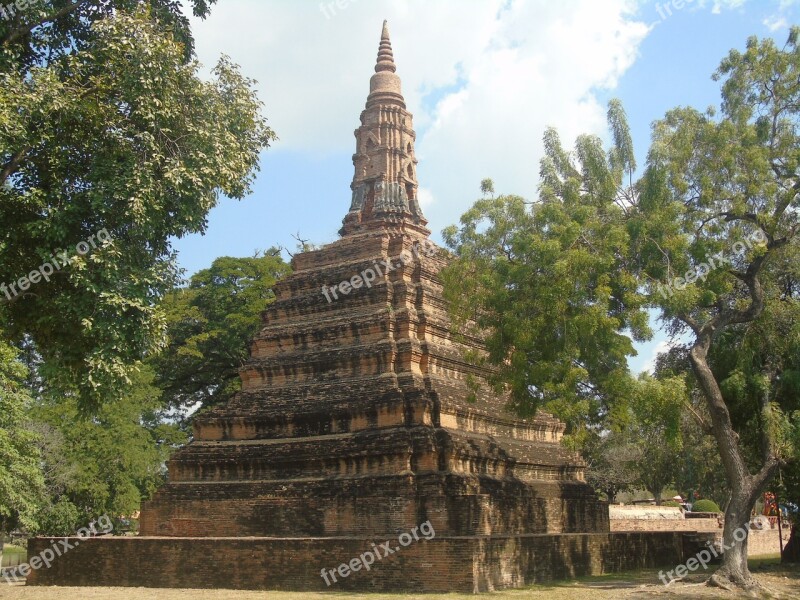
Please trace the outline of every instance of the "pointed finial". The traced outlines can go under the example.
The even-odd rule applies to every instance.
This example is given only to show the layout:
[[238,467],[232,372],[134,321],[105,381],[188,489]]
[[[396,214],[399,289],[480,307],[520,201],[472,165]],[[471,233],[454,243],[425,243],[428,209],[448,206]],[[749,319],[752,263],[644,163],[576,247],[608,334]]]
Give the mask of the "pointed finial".
[[393,73],[396,72],[396,67],[394,61],[387,20],[384,20],[377,61],[374,72],[389,71]]

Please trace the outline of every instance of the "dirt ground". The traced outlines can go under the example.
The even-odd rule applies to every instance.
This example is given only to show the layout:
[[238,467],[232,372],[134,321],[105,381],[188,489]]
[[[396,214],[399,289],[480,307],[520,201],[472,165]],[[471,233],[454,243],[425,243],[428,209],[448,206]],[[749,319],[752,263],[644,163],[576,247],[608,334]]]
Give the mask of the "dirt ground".
[[[742,595],[708,587],[703,583],[708,576],[695,575],[665,587],[659,580],[657,571],[649,571],[594,577],[492,593],[480,596],[493,599],[526,600],[605,600],[638,599],[683,600],[698,599],[729,599],[742,597]],[[476,595],[460,594],[359,594],[333,591],[326,593],[292,592],[258,592],[215,590],[187,590],[131,588],[43,588],[8,585],[3,581],[0,585],[0,600],[225,600],[333,600],[340,598],[371,600],[462,600],[475,599]],[[777,565],[772,561],[766,561],[750,567],[761,583],[773,592],[769,597],[789,600],[800,598],[800,569]]]

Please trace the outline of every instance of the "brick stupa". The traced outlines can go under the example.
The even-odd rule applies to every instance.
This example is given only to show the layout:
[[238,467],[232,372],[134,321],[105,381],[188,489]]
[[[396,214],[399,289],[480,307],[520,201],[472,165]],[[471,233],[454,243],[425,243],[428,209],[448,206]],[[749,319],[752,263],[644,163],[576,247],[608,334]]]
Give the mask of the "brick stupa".
[[[27,585],[119,586],[360,591],[484,591],[559,578],[679,564],[696,553],[706,540],[674,532],[609,532],[607,507],[583,480],[584,464],[560,445],[564,425],[548,414],[522,421],[505,412],[506,399],[483,389],[474,395],[469,381],[487,375],[464,359],[466,350],[481,351],[480,339],[459,343],[452,335],[438,275],[448,256],[432,244],[419,203],[412,117],[405,107],[386,26],[357,136],[352,201],[337,242],[293,258],[294,274],[274,286],[277,299],[263,314],[263,326],[252,343],[250,360],[241,371],[243,389],[227,404],[195,419],[193,440],[169,460],[169,480],[141,511],[140,535],[74,540],[74,548],[46,568],[27,572]],[[355,558],[383,543],[397,550],[366,569],[343,574]],[[29,539],[30,557],[50,549],[50,538]],[[402,537],[418,527],[425,537],[406,546]]]
[[[141,534],[164,536],[383,536],[431,520],[437,535],[478,535],[608,531],[607,510],[584,480],[584,468],[577,456],[559,445],[565,425],[545,413],[525,422],[504,412],[505,400],[484,389],[475,394],[467,386],[467,378],[487,375],[464,360],[465,351],[480,349],[478,339],[467,345],[454,342],[437,273],[446,263],[446,254],[432,244],[418,200],[414,128],[402,94],[385,22],[375,70],[357,136],[351,204],[337,242],[293,257],[293,274],[275,286],[276,301],[264,312],[262,328],[252,343],[250,360],[241,372],[243,388],[228,404],[195,420],[194,440],[169,460],[169,481],[142,510]],[[371,269],[376,279],[345,294],[338,284]]]

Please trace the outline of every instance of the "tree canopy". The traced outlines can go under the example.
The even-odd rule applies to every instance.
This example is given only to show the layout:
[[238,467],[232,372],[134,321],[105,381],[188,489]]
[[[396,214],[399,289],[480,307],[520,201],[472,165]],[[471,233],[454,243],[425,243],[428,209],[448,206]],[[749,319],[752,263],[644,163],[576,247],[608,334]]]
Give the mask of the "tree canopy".
[[272,286],[291,271],[289,265],[282,260],[278,250],[274,248],[249,258],[222,257],[215,260],[210,268],[202,270],[192,276],[188,286],[176,288],[165,297],[164,304],[168,327],[168,344],[166,350],[151,360],[157,374],[156,384],[163,390],[166,404],[179,410],[207,408],[224,402],[240,389],[239,370],[249,356],[249,345],[261,323],[261,314],[275,297]]
[[[532,204],[512,195],[480,200],[445,237],[458,258],[444,275],[456,327],[487,332],[488,352],[484,358],[497,368],[493,383],[511,388],[514,409],[525,415],[541,404],[573,424],[573,431],[615,421],[644,400],[627,373],[625,359],[633,353],[632,342],[650,336],[646,309],[657,309],[668,333],[690,335],[687,354],[695,388],[705,404],[705,415],[694,410],[702,429],[714,437],[730,491],[724,535],[730,545],[735,531],[747,522],[752,507],[780,465],[794,459],[795,399],[780,390],[793,389],[793,366],[784,358],[796,351],[794,326],[797,307],[796,262],[789,258],[800,230],[799,160],[800,66],[799,29],[795,28],[782,49],[771,40],[748,39],[746,52],[730,51],[714,77],[723,82],[721,111],[700,112],[690,108],[676,108],[654,124],[652,142],[643,176],[636,181],[631,138],[622,107],[612,100],[608,114],[613,143],[607,152],[595,136],[579,136],[573,154],[564,151],[554,130],[545,133],[539,199]],[[725,564],[714,579],[748,587],[755,585],[747,568],[746,540],[725,554]],[[734,420],[738,405],[748,405],[751,417],[744,421]],[[769,351],[766,346],[780,335],[785,337]],[[723,361],[722,348],[733,354]]]
[[33,529],[37,526],[37,515],[44,492],[44,481],[40,467],[40,456],[36,443],[36,435],[30,425],[27,413],[32,402],[24,387],[25,368],[17,359],[17,351],[0,339],[0,561],[2,557],[2,538],[10,530],[17,527]]
[[[246,195],[258,164],[259,154],[273,139],[250,81],[224,56],[214,68],[211,81],[203,81],[191,56],[191,37],[177,1],[64,1],[31,3],[14,21],[0,22],[0,220],[0,282],[18,293],[0,293],[0,315],[9,341],[31,340],[43,358],[42,367],[51,383],[79,389],[82,408],[97,407],[127,381],[133,364],[164,346],[165,322],[157,302],[177,281],[170,239],[205,230],[207,214],[222,194],[235,199]],[[79,246],[102,233],[105,242],[82,254]],[[196,1],[195,12],[204,16],[210,2]],[[52,274],[33,283],[34,271]]]

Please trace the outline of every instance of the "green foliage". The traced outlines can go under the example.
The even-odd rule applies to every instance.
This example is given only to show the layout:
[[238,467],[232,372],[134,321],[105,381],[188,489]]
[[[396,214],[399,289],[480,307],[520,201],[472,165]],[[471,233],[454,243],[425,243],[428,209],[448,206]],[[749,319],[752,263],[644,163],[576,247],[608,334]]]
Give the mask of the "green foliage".
[[682,446],[682,439],[680,426],[683,406],[686,399],[686,390],[683,380],[679,378],[659,380],[643,374],[635,383],[629,401],[631,419],[627,422],[618,417],[616,425],[622,427],[641,450],[634,463],[638,483],[653,494],[658,502],[664,490],[675,481],[682,466],[681,454]]
[[[706,497],[712,499],[719,504],[724,504],[729,496],[730,489],[726,482],[725,473],[714,438],[701,428],[696,417],[689,412],[685,412],[682,419],[682,432],[683,446],[679,455],[680,467],[676,474],[675,485],[681,492],[684,498],[691,498]],[[708,422],[707,409],[700,402],[694,401],[692,411],[702,414],[704,421]]]
[[[113,241],[89,253],[21,295],[0,295],[0,323],[5,323],[8,340],[31,340],[43,359],[42,371],[51,385],[79,392],[81,410],[92,408],[118,393],[130,377],[132,365],[164,345],[165,321],[156,303],[176,282],[170,239],[205,230],[207,215],[222,193],[234,199],[248,194],[260,153],[275,136],[262,118],[251,80],[244,78],[227,58],[220,59],[209,82],[199,78],[200,65],[187,60],[191,39],[177,3],[169,0],[147,2],[99,0],[87,3],[19,37],[11,29],[20,23],[0,22],[0,134],[0,282],[15,282],[47,261],[60,249],[69,249],[105,228]],[[32,22],[65,3],[41,1],[27,9],[22,22]],[[193,2],[196,13],[204,14],[211,2]]]
[[[29,2],[23,9],[18,3],[14,8],[14,18],[0,20],[0,44],[5,51],[2,55],[3,60],[13,61],[15,65],[25,68],[57,61],[75,51],[90,47],[93,40],[93,25],[112,16],[117,12],[131,13],[138,9],[146,11],[160,24],[163,32],[183,48],[184,62],[189,62],[194,52],[194,41],[191,34],[189,19],[185,16],[180,2],[173,0],[84,0],[77,2],[70,0],[37,0]],[[190,5],[195,16],[203,18],[208,15],[210,7],[217,0],[191,0]],[[1,62],[0,69],[7,68],[7,63]]]
[[199,404],[208,407],[225,402],[240,388],[239,370],[249,356],[249,345],[261,322],[261,312],[276,298],[272,290],[275,282],[289,274],[291,268],[281,258],[276,248],[250,258],[221,257],[215,260],[210,268],[200,271],[191,278],[188,287],[176,288],[165,299],[164,306],[167,316],[169,342],[166,351],[151,360],[158,374],[157,385],[163,390],[167,404],[177,409],[186,409]]
[[634,463],[641,457],[642,447],[630,440],[629,436],[616,431],[610,431],[602,436],[598,435],[589,437],[581,450],[588,466],[586,473],[587,482],[599,492],[604,493],[608,502],[614,502],[618,493],[632,491],[640,479]]
[[681,507],[681,504],[674,500],[666,500],[668,501],[664,501],[661,505],[667,507]]
[[713,500],[705,499],[701,499],[693,503],[692,508],[692,512],[714,512],[718,513],[722,512],[719,506]]
[[[646,339],[651,334],[638,283],[627,261],[626,205],[630,202],[622,180],[634,167],[624,134],[619,137],[620,146],[605,152],[599,139],[583,135],[577,142],[574,156],[564,151],[554,130],[545,134],[546,157],[542,160],[540,203],[529,204],[515,195],[479,200],[461,219],[461,227],[445,229],[444,238],[457,257],[442,274],[456,329],[466,334],[483,336],[489,352],[485,359],[499,370],[490,381],[498,390],[507,386],[512,394],[512,407],[521,415],[531,415],[539,405],[566,417],[573,433],[579,435],[586,415],[597,415],[628,379],[626,358],[635,353],[628,332],[636,339]],[[612,106],[608,119],[621,132],[626,121],[620,106]]]
[[45,535],[62,536],[73,536],[82,524],[82,517],[80,509],[68,499],[62,496],[53,503],[46,505],[43,509],[39,517],[39,523],[38,532]]
[[105,514],[112,518],[131,515],[165,481],[164,463],[177,446],[188,441],[184,432],[164,419],[160,389],[153,386],[154,375],[149,367],[142,367],[124,393],[113,402],[104,404],[91,419],[82,418],[77,397],[44,397],[35,408],[33,414],[40,427],[49,501],[42,511],[40,533],[52,535],[72,533],[85,522]]
[[[656,124],[646,172],[640,184],[639,215],[631,222],[632,248],[636,248],[654,307],[658,307],[670,332],[689,332],[694,338],[688,349],[687,380],[698,387],[709,409],[700,413],[703,431],[714,432],[730,496],[716,495],[742,515],[770,483],[780,464],[788,475],[781,486],[790,500],[800,500],[800,486],[795,486],[800,447],[797,443],[800,378],[800,266],[798,213],[800,198],[797,171],[800,164],[800,101],[798,29],[794,28],[788,42],[780,49],[772,40],[749,38],[745,51],[731,50],[714,77],[723,82],[721,113],[675,108]],[[710,466],[700,464],[694,475],[704,493],[709,493]],[[674,277],[686,279],[664,295],[657,290]],[[716,266],[697,278],[699,268],[716,261]],[[703,461],[699,453],[692,463]]]
[[[633,182],[634,152],[620,103],[609,104],[609,123],[614,143],[607,153],[596,138],[581,135],[572,154],[563,151],[555,131],[545,133],[539,202],[530,205],[513,196],[482,200],[462,217],[461,226],[446,229],[445,238],[458,259],[443,276],[457,329],[488,339],[486,361],[498,369],[491,383],[511,389],[514,409],[524,416],[541,404],[567,421],[580,446],[596,434],[596,428],[630,420],[663,441],[644,454],[651,466],[639,470],[652,476],[674,461],[681,428],[677,419],[661,427],[636,408],[647,404],[647,396],[630,389],[623,362],[632,352],[629,336],[641,340],[648,336],[646,308],[657,309],[669,334],[689,334],[684,361],[678,360],[658,377],[687,382],[684,404],[697,420],[700,435],[713,434],[730,494],[730,519],[742,519],[781,465],[796,471],[798,460],[798,332],[800,205],[800,79],[800,28],[793,28],[787,43],[779,49],[772,40],[749,39],[745,52],[732,50],[714,77],[723,82],[721,112],[677,108],[655,123],[644,177]],[[749,577],[745,558],[729,552],[719,574],[744,585]],[[678,399],[662,396],[675,417]],[[708,481],[708,472],[685,480]],[[645,381],[642,388],[667,393]]]
[[26,415],[32,401],[22,385],[26,373],[22,364],[18,362],[16,350],[4,343],[0,335],[0,537],[18,526],[29,531],[36,528],[36,515],[43,499],[43,475],[40,465],[35,433],[30,429]]

